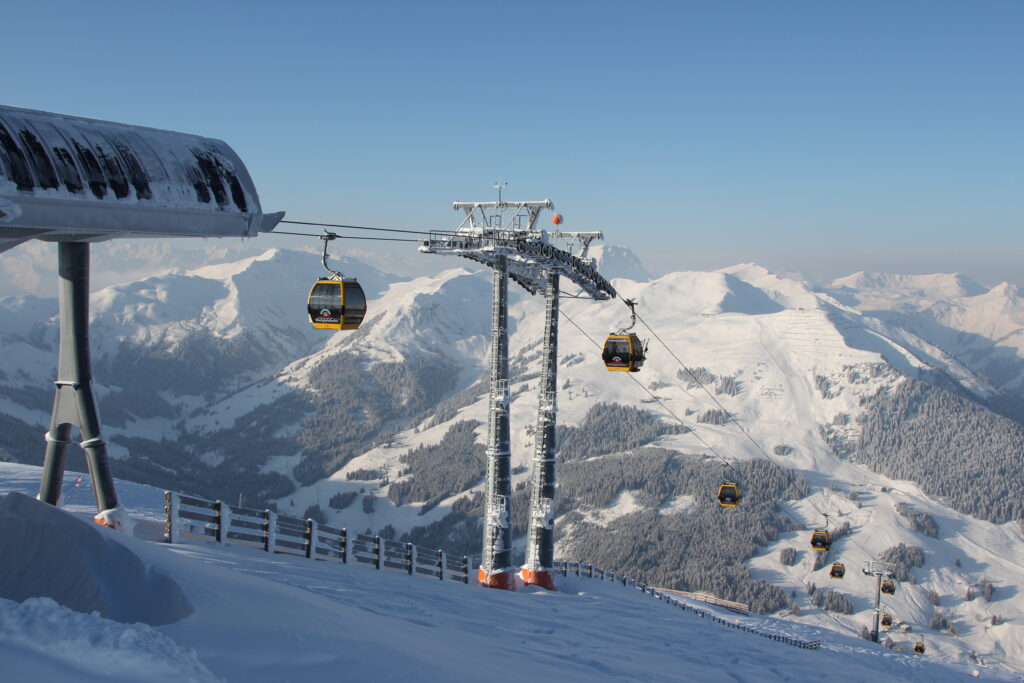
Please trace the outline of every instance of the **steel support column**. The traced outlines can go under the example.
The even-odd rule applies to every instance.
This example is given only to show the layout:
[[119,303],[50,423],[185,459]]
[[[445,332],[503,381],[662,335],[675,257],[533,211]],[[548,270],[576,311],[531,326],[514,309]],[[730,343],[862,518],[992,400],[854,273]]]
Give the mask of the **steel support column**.
[[478,581],[488,587],[515,589],[511,552],[510,506],[511,496],[509,403],[509,380],[507,312],[508,263],[506,255],[500,254],[495,257],[493,278],[491,359],[490,357],[490,389],[488,423],[486,500],[481,563],[478,573]]
[[880,602],[882,574],[876,574],[876,595],[874,609],[874,620],[873,629],[871,632],[871,640],[876,643],[880,642]]
[[59,242],[58,247],[60,345],[55,397],[50,428],[46,435],[46,447],[39,499],[54,505],[58,505],[72,425],[79,426],[98,511],[97,522],[113,525],[111,516],[118,505],[114,484],[104,441],[100,438],[100,424],[91,385],[91,370],[88,334],[89,316],[89,244],[82,242]]
[[559,274],[548,272],[546,280],[546,309],[544,343],[544,352],[542,360],[535,447],[531,475],[531,499],[525,563],[519,574],[525,583],[538,585],[551,590],[555,589],[553,562],[554,552],[554,516],[557,384],[557,363]]

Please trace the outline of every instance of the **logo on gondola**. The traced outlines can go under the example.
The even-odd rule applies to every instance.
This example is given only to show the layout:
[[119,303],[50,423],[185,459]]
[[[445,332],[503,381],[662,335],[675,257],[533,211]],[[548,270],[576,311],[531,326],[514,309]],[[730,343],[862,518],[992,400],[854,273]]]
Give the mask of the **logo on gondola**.
[[340,322],[340,317],[332,312],[330,308],[321,308],[319,314],[315,316],[314,321],[318,323],[329,324],[335,324]]

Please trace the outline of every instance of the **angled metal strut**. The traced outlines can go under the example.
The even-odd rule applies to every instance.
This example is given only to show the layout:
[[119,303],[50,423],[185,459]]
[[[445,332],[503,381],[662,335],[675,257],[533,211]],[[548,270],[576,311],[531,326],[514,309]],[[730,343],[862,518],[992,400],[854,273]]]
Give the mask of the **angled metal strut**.
[[58,505],[72,425],[77,425],[81,430],[82,442],[95,495],[98,512],[102,513],[117,508],[118,503],[105,443],[100,436],[100,424],[91,385],[91,370],[88,335],[89,259],[89,244],[82,242],[59,242],[58,246],[59,262],[59,293],[60,345],[56,392],[50,428],[45,436],[46,446],[39,500]]

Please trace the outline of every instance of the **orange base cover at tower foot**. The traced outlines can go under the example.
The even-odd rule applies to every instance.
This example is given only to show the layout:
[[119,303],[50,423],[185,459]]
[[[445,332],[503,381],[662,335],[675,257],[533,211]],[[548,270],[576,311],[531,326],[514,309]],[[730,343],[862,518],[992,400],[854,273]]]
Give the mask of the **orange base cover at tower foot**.
[[478,569],[478,581],[482,586],[507,590],[515,590],[514,574],[510,571],[504,571],[488,573],[482,567]]

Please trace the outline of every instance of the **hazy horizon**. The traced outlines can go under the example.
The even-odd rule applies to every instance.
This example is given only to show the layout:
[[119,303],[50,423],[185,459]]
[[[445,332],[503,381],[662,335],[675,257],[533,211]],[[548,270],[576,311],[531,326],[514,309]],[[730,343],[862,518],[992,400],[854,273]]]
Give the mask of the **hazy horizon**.
[[[915,254],[918,266],[907,267],[910,255],[900,251],[876,252],[867,248],[838,253],[821,250],[764,250],[758,253],[736,249],[675,254],[649,253],[611,240],[602,243],[630,249],[653,279],[678,271],[710,271],[750,262],[780,275],[820,285],[859,272],[917,275],[940,273],[959,273],[988,288],[1007,282],[1019,286],[1024,282],[1024,246],[996,250],[961,250],[957,254],[938,249]],[[314,277],[322,271],[316,239],[265,235],[255,239],[187,240],[124,240],[94,244],[91,290],[141,279],[171,269],[189,269],[212,263],[237,261],[276,247],[310,252],[309,276]],[[54,244],[32,242],[0,254],[0,297],[29,294],[49,298],[57,296],[56,249]],[[332,258],[346,255],[390,274],[412,278],[437,273],[445,269],[474,264],[462,259],[419,254],[413,244],[401,247],[372,245],[368,247],[331,249]],[[116,263],[118,272],[110,271]]]
[[[9,0],[3,14],[11,27],[0,47],[5,64],[32,64],[4,74],[4,104],[192,133],[225,140],[252,174],[264,211],[286,210],[289,219],[409,229],[450,229],[459,223],[451,201],[492,199],[494,181],[508,181],[505,199],[552,199],[568,230],[602,230],[608,243],[628,245],[654,274],[681,269],[711,269],[748,261],[824,281],[857,271],[962,272],[983,283],[1024,282],[1024,89],[1015,86],[1024,70],[1024,3],[1008,0],[984,2],[820,2],[752,3],[734,0],[663,3],[545,3],[528,0],[512,5],[465,2],[376,4],[314,0],[294,6],[256,0],[237,7],[186,0],[173,4]],[[362,241],[357,248],[413,273],[422,267],[415,255]],[[15,259],[19,282],[34,280],[21,247],[0,260]]]

